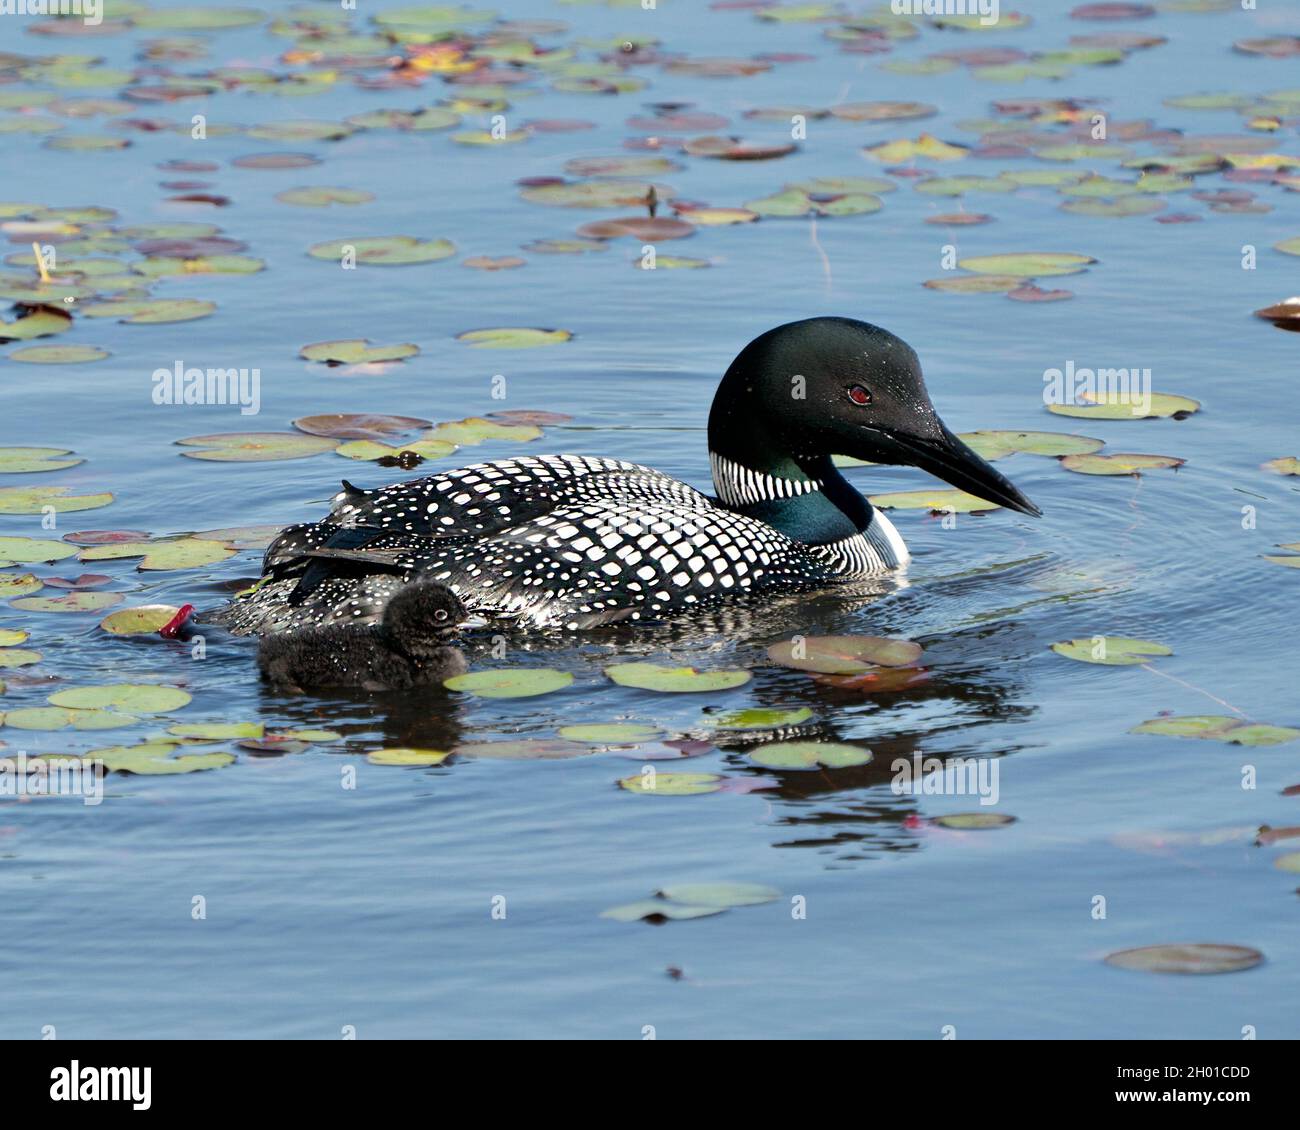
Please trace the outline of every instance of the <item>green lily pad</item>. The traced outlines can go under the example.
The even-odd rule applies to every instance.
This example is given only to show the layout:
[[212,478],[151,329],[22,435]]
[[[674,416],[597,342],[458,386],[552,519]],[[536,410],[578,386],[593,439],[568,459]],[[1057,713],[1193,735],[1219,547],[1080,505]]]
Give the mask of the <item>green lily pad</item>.
[[181,30],[185,31],[218,30],[249,26],[263,22],[266,17],[262,12],[247,8],[209,7],[193,7],[189,8],[144,9],[132,14],[131,22],[135,27],[152,30]]
[[751,672],[740,670],[722,670],[700,671],[692,667],[669,667],[643,662],[630,662],[606,667],[604,672],[613,681],[622,686],[667,693],[693,693],[733,689],[751,681]]
[[590,724],[578,724],[562,727],[556,733],[565,740],[587,744],[604,745],[626,744],[630,745],[653,740],[662,732],[656,727],[650,725],[637,723],[594,723]]
[[470,672],[445,680],[443,685],[451,690],[464,692],[487,698],[506,698],[529,697],[550,693],[573,684],[572,673],[545,668],[504,668],[491,670]]
[[723,913],[727,908],[719,906],[695,905],[682,905],[662,899],[651,898],[628,904],[611,908],[602,912],[600,917],[623,922],[643,921],[656,922],[667,920],[687,920],[712,916]]
[[1300,730],[1291,728],[1249,723],[1233,716],[1173,716],[1147,720],[1134,728],[1129,732],[1217,740],[1235,744],[1255,746],[1281,744],[1300,738]]
[[467,757],[500,760],[565,760],[588,755],[591,751],[579,748],[577,744],[557,739],[520,739],[516,740],[473,742],[457,746],[453,751],[459,757]]
[[509,441],[514,443],[531,441],[541,437],[543,431],[535,425],[503,423],[479,417],[471,417],[457,421],[451,421],[438,424],[427,435],[426,442],[436,442],[464,446],[470,446],[493,440]]
[[571,183],[550,183],[522,188],[520,195],[526,201],[549,206],[599,209],[643,206],[652,188],[659,201],[669,201],[676,193],[669,186],[638,181],[597,179]]
[[1163,200],[1147,196],[1124,196],[1114,199],[1074,199],[1065,201],[1061,206],[1061,210],[1075,214],[1097,217],[1123,218],[1128,217],[1151,215],[1163,210],[1167,206]]
[[179,737],[201,741],[213,741],[247,739],[261,739],[265,733],[263,723],[245,722],[243,723],[202,723],[174,724],[168,727],[167,732]]
[[122,635],[155,635],[181,611],[178,607],[164,604],[155,604],[125,608],[111,613],[100,621],[100,627],[111,634]]
[[6,564],[19,563],[55,562],[73,556],[77,551],[76,547],[58,541],[20,537],[0,537],[0,561]]
[[10,647],[21,643],[29,639],[30,633],[25,630],[19,629],[0,629],[0,647]]
[[1090,256],[1067,253],[1039,252],[1025,252],[971,257],[958,261],[958,267],[981,274],[1012,276],[1020,278],[1069,275],[1081,272],[1098,261]]
[[237,552],[222,542],[189,537],[171,540],[144,542],[118,542],[82,549],[79,560],[87,561],[142,557],[137,569],[143,571],[156,571],[195,568],[227,559]]
[[171,775],[223,768],[235,762],[235,755],[223,752],[195,753],[173,756],[179,747],[175,744],[157,742],[131,746],[110,747],[92,751],[86,755],[88,759],[96,759],[102,762],[106,771],[143,775]]
[[1262,746],[1286,743],[1300,738],[1300,729],[1260,724],[1244,724],[1232,728],[1223,735],[1223,739],[1231,744],[1250,746]]
[[573,336],[571,331],[560,329],[516,328],[491,328],[463,332],[456,335],[456,339],[477,348],[510,349],[520,349],[562,343],[571,340]]
[[152,256],[131,264],[132,271],[148,278],[160,278],[201,274],[236,275],[254,274],[264,270],[266,265],[263,260],[241,255],[212,255],[186,258],[182,257]]
[[28,596],[17,598],[11,602],[11,606],[19,610],[48,613],[70,613],[74,614],[100,611],[118,604],[124,599],[123,594],[114,592],[100,592],[78,591],[55,597]]
[[1251,969],[1265,961],[1261,951],[1245,946],[1208,943],[1186,943],[1157,945],[1124,950],[1112,953],[1104,959],[1107,964],[1129,970],[1170,974],[1193,974],[1198,975],[1228,973]]
[[704,773],[677,773],[669,772],[650,775],[636,775],[618,780],[619,786],[625,790],[643,795],[670,796],[700,795],[719,791],[724,778],[716,774]]
[[59,486],[0,488],[0,514],[39,514],[45,512],[47,507],[59,513],[83,511],[100,508],[109,505],[115,497],[109,492],[83,495],[72,495],[68,493],[71,488]]
[[385,766],[418,767],[436,766],[442,763],[451,755],[447,752],[413,748],[386,748],[369,752],[366,759],[371,764]]
[[1174,457],[1128,453],[1090,454],[1070,455],[1062,458],[1061,463],[1068,471],[1096,475],[1123,475],[1134,476],[1145,470],[1176,468],[1184,464],[1185,460]]
[[120,709],[130,712],[149,714],[170,712],[186,705],[192,700],[192,696],[179,688],[156,684],[120,683],[67,689],[49,696],[48,700],[53,706],[76,710]]
[[963,276],[953,275],[926,281],[923,285],[927,288],[948,292],[970,294],[1007,293],[1024,285],[1024,279],[1018,276],[1004,275],[969,275]]
[[1007,826],[1015,822],[1016,818],[1009,815],[987,812],[972,812],[941,815],[932,820],[936,825],[955,830],[983,830]]
[[869,501],[879,509],[923,509],[938,513],[973,513],[1000,509],[999,505],[959,490],[951,489],[935,489],[898,492],[870,496]]
[[85,317],[114,317],[127,324],[168,324],[196,320],[210,315],[216,308],[216,302],[193,299],[153,299],[149,300],[117,300],[100,303],[92,303],[78,308]]
[[107,358],[111,354],[101,348],[87,345],[38,345],[22,348],[9,354],[9,360],[25,363],[44,364],[74,364],[92,362]]
[[1100,450],[1105,442],[1095,438],[1064,433],[1032,431],[979,430],[974,432],[959,434],[959,438],[985,459],[994,460],[1015,453],[1023,453],[1054,457],[1087,454]]
[[1266,555],[1262,555],[1265,560],[1271,563],[1278,564],[1290,568],[1300,568],[1300,556]]
[[1127,396],[1122,392],[1111,393],[1103,391],[1095,393],[1085,391],[1080,394],[1081,404],[1048,404],[1048,410],[1055,414],[1080,418],[1090,418],[1110,420],[1128,420],[1152,418],[1182,418],[1198,411],[1201,406],[1197,400],[1173,394],[1152,393],[1148,400]]
[[41,660],[42,654],[34,650],[11,647],[0,647],[0,668],[15,668],[35,664]]
[[1061,655],[1074,660],[1103,665],[1133,665],[1146,663],[1152,657],[1173,655],[1172,650],[1164,645],[1153,641],[1124,637],[1101,636],[1089,638],[1081,638],[1052,644],[1051,649]]
[[428,263],[448,259],[456,254],[456,247],[450,240],[442,239],[424,241],[408,236],[386,236],[339,240],[316,244],[308,249],[308,254],[315,259],[341,261],[347,248],[352,247],[357,265],[397,266]]
[[420,354],[419,346],[408,343],[375,346],[366,338],[316,343],[304,346],[298,353],[303,359],[334,365],[345,365],[397,361]]
[[277,194],[275,199],[286,204],[311,207],[325,207],[337,204],[353,206],[367,203],[375,199],[374,194],[364,190],[321,186],[285,190]]
[[717,729],[728,731],[765,730],[797,726],[809,720],[813,715],[812,709],[804,707],[791,709],[765,708],[753,708],[729,713],[710,720]]
[[808,741],[804,742],[781,742],[761,746],[749,752],[749,760],[768,768],[784,770],[806,770],[843,768],[863,765],[872,761],[873,755],[869,749],[840,743]]
[[275,461],[310,457],[335,448],[338,442],[332,439],[298,433],[254,432],[250,433],[223,433],[190,437],[175,441],[179,445],[200,447],[204,450],[182,452],[185,457],[209,461],[242,462]]
[[766,904],[774,901],[780,897],[781,892],[773,887],[753,883],[731,882],[685,883],[669,885],[656,891],[656,897],[689,906],[712,907],[724,909]]
[[1016,191],[1017,187],[1016,183],[1001,177],[985,177],[969,175],[957,177],[937,177],[919,181],[916,186],[916,191],[927,195],[948,196],[954,197],[972,193],[982,193],[1005,194]]
[[78,465],[85,461],[80,458],[64,459],[73,452],[59,448],[33,447],[0,447],[0,474],[32,473],[59,470]]
[[21,316],[12,322],[0,320],[0,342],[27,340],[59,334],[71,328],[73,321],[71,314],[61,308],[45,305],[20,306]]
[[103,730],[127,727],[138,723],[140,719],[130,714],[96,709],[65,709],[53,706],[24,708],[7,712],[3,717],[3,724],[9,727],[26,730],[55,731],[67,729],[82,730]]

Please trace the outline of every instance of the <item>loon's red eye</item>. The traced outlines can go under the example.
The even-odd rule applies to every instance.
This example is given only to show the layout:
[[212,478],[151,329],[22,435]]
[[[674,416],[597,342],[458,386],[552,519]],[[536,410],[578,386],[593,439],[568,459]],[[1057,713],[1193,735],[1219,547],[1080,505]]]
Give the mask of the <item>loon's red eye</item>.
[[872,401],[871,393],[864,387],[860,385],[854,385],[847,391],[850,398],[855,404],[862,405],[869,405]]

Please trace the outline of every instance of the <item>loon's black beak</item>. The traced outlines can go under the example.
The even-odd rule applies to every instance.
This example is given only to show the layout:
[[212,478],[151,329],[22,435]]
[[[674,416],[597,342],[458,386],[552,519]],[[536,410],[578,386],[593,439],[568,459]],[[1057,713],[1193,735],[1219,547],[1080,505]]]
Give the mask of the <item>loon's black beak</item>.
[[944,425],[939,423],[937,437],[926,437],[882,428],[877,430],[898,450],[891,462],[904,462],[918,467],[942,479],[957,488],[977,497],[1030,516],[1041,517],[1042,511],[1011,482],[963,442]]

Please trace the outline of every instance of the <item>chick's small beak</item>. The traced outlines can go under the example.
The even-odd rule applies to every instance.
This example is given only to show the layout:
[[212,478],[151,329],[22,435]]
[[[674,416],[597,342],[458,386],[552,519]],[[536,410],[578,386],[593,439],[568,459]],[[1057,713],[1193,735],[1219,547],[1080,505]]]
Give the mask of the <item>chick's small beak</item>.
[[1042,511],[1010,481],[962,441],[944,425],[940,424],[938,437],[925,437],[894,431],[883,432],[911,463],[971,495],[1030,516],[1041,517]]
[[460,629],[475,629],[487,627],[489,623],[488,619],[478,614],[470,614],[456,626]]

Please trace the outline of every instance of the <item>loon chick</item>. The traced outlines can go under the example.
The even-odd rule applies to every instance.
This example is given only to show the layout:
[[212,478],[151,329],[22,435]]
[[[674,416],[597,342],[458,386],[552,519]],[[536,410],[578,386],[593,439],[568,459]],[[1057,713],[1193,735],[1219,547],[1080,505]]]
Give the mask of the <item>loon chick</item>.
[[877,575],[906,564],[910,555],[893,525],[847,482],[831,462],[835,453],[883,464],[915,465],[980,498],[1035,517],[1039,508],[943,425],[929,399],[916,353],[901,339],[873,325],[842,317],[818,317],[776,327],[752,341],[734,360],[717,388],[707,427],[715,499],[657,470],[616,459],[566,455],[522,457],[482,463],[365,491],[346,482],[324,521],[287,528],[266,550],[261,583],[213,617],[238,634],[280,632],[308,626],[375,622],[390,597],[412,582],[432,579],[449,585],[471,611],[526,626],[580,629],[622,620],[658,619],[751,595],[804,591]]
[[367,626],[349,624],[311,628],[263,638],[259,648],[258,664],[267,681],[290,688],[345,686],[377,691],[438,684],[469,669],[461,652],[447,643],[458,627],[470,618],[459,598],[442,583],[419,583],[404,586],[387,602],[380,624]]

